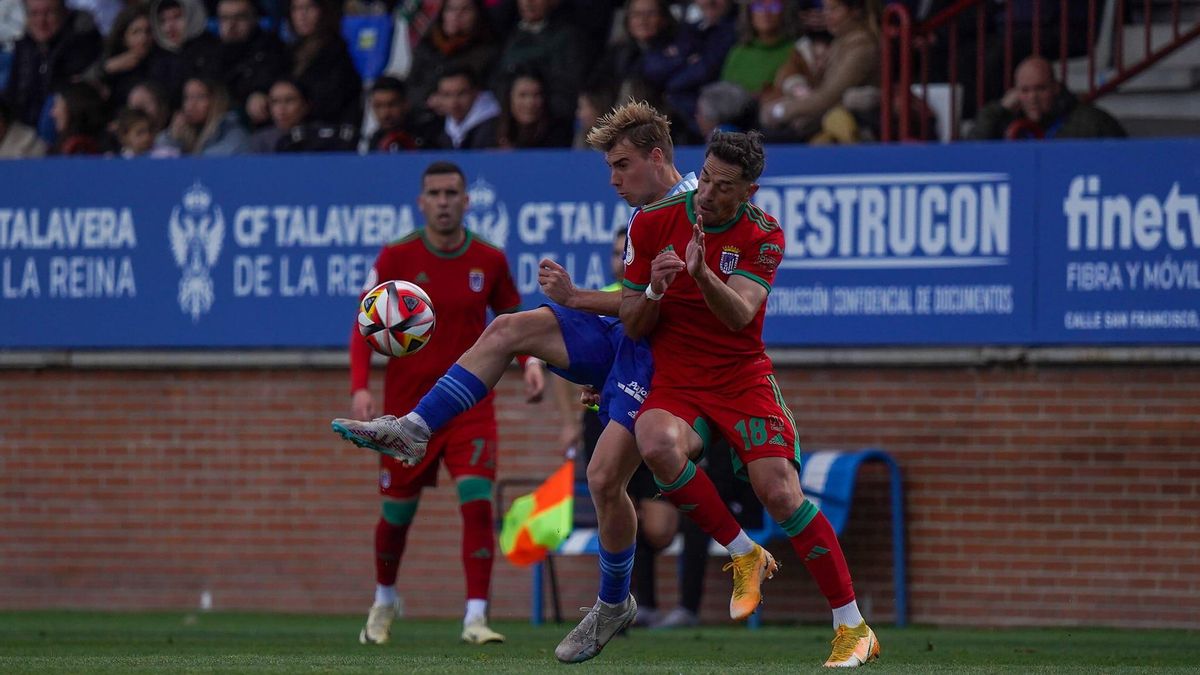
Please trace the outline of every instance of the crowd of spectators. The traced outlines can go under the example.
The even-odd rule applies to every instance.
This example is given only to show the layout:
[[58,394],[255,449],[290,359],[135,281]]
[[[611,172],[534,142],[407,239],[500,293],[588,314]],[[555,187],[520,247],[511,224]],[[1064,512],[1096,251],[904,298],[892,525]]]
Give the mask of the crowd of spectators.
[[[881,0],[337,0],[0,0],[0,157],[85,154],[127,157],[330,151],[390,152],[426,148],[533,148],[582,147],[583,132],[614,103],[632,98],[646,100],[671,116],[677,144],[702,143],[713,130],[760,128],[775,142],[852,143],[874,139],[879,122]],[[395,36],[407,57],[365,82],[342,31],[343,14],[377,13],[403,20]],[[1022,116],[1014,89],[1001,109],[986,109],[988,129]],[[1065,89],[1055,89],[1059,107],[1074,104]],[[910,3],[928,10],[939,3]]]

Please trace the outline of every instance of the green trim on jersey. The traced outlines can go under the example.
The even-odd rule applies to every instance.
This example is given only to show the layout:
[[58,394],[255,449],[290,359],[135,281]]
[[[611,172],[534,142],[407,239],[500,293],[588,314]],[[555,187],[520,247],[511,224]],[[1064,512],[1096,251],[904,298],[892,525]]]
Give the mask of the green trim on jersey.
[[390,242],[385,246],[393,246],[406,243],[418,237],[422,236],[422,231],[418,229],[404,236]]
[[493,249],[502,254],[504,253],[503,248],[494,243],[482,236],[472,231],[468,230],[472,235],[473,241]]
[[771,284],[764,279],[754,274],[744,270],[734,270],[730,276],[742,276],[750,279],[760,284],[767,290],[768,294],[771,292],[772,288]]
[[655,482],[662,492],[667,492],[679,489],[688,482],[695,476],[697,470],[695,464],[689,459],[679,477],[669,484],[664,484],[655,477]]
[[753,204],[749,204],[746,213],[747,218],[756,224],[759,229],[765,233],[769,233],[779,229],[778,223],[771,223],[767,218],[767,214],[762,210]]
[[[725,232],[734,226],[741,218],[746,209],[747,204],[743,201],[739,206],[732,218],[718,226],[713,227],[705,226],[703,229],[706,234],[715,234]],[[687,200],[686,204],[689,221],[693,224],[696,223],[697,217],[694,208],[694,196],[697,191],[692,191],[685,194]]]
[[623,287],[640,292],[645,290],[648,286],[648,284],[640,285],[633,282],[627,279],[623,279],[621,283]]
[[493,485],[491,480],[482,477],[474,476],[466,476],[457,483],[456,487],[460,504],[481,500],[490,501],[492,497],[492,491]]
[[413,521],[418,505],[418,501],[416,498],[404,501],[385,499],[382,503],[382,518],[391,525],[400,526],[408,525]]
[[447,252],[441,251],[432,246],[425,235],[424,228],[419,232],[423,243],[429,252],[440,258],[447,259],[451,259],[459,257],[464,254],[471,244],[475,239],[474,235],[470,230],[466,230],[463,243],[455,250]]
[[779,524],[789,537],[793,537],[803,531],[814,518],[818,515],[819,511],[817,507],[806,499],[805,499],[802,505],[795,510],[787,519]]
[[648,212],[658,210],[684,202],[689,193],[686,192],[665,197],[660,200],[647,205],[640,209],[641,212]]

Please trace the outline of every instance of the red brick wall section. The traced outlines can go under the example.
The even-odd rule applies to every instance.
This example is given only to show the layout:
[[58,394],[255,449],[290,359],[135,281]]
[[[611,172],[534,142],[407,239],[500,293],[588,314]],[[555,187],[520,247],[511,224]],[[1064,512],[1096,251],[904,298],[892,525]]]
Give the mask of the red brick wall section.
[[[372,530],[378,512],[374,455],[341,442],[328,431],[328,419],[346,409],[346,374],[335,370],[191,371],[6,370],[0,378],[0,608],[195,608],[206,590],[214,608],[307,612],[365,613],[373,592]],[[878,446],[891,451],[903,467],[907,494],[911,612],[916,622],[959,625],[1093,625],[1200,627],[1200,370],[1194,366],[1003,366],[974,368],[783,368],[779,378],[809,448]],[[462,596],[457,504],[445,484],[423,498],[401,573],[400,591],[411,616],[454,616]],[[882,471],[866,468],[843,541],[864,612],[884,623],[894,615],[888,511]],[[521,404],[517,378],[510,376],[501,385],[502,477],[545,476],[556,463],[551,407]],[[783,573],[766,586],[766,620],[825,621],[828,614],[803,566],[783,542],[774,543]],[[498,560],[493,583],[493,616],[528,617],[529,573]],[[559,564],[565,610],[591,604],[596,588],[595,560],[587,556]],[[704,615],[715,622],[725,616],[729,583],[715,557],[710,563]],[[675,560],[660,565],[661,605],[673,603]]]

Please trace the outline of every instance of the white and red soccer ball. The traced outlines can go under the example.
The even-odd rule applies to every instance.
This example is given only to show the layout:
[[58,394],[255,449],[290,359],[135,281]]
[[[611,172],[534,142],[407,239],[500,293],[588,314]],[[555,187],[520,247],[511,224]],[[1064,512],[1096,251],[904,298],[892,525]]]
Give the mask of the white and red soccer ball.
[[417,285],[406,281],[393,280],[381,283],[369,291],[361,300],[358,317],[358,327],[365,340],[376,351],[388,357],[402,357],[420,350],[432,336],[435,326],[435,314],[428,294]]

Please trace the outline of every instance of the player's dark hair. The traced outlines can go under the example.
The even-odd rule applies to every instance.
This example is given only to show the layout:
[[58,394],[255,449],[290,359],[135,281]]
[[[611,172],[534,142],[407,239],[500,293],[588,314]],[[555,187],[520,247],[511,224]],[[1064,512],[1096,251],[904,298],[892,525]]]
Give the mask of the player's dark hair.
[[617,238],[624,237],[628,235],[628,226],[620,226],[614,231],[613,235],[613,239],[616,240]]
[[705,157],[712,155],[727,163],[741,167],[741,178],[753,183],[760,177],[765,167],[765,159],[762,134],[756,131],[743,132],[715,132],[707,147]]
[[392,76],[382,76],[377,79],[371,87],[371,93],[384,92],[391,92],[396,94],[402,99],[407,100],[407,89],[405,83],[401,80]]
[[472,90],[479,90],[481,85],[479,75],[472,69],[463,65],[453,65],[445,68],[440,71],[437,76],[437,82],[439,83],[444,80],[457,77],[465,78]]
[[435,161],[428,166],[423,173],[421,183],[424,188],[425,179],[432,175],[456,174],[460,177],[465,189],[466,183],[466,176],[460,167],[456,164],[446,161]]

